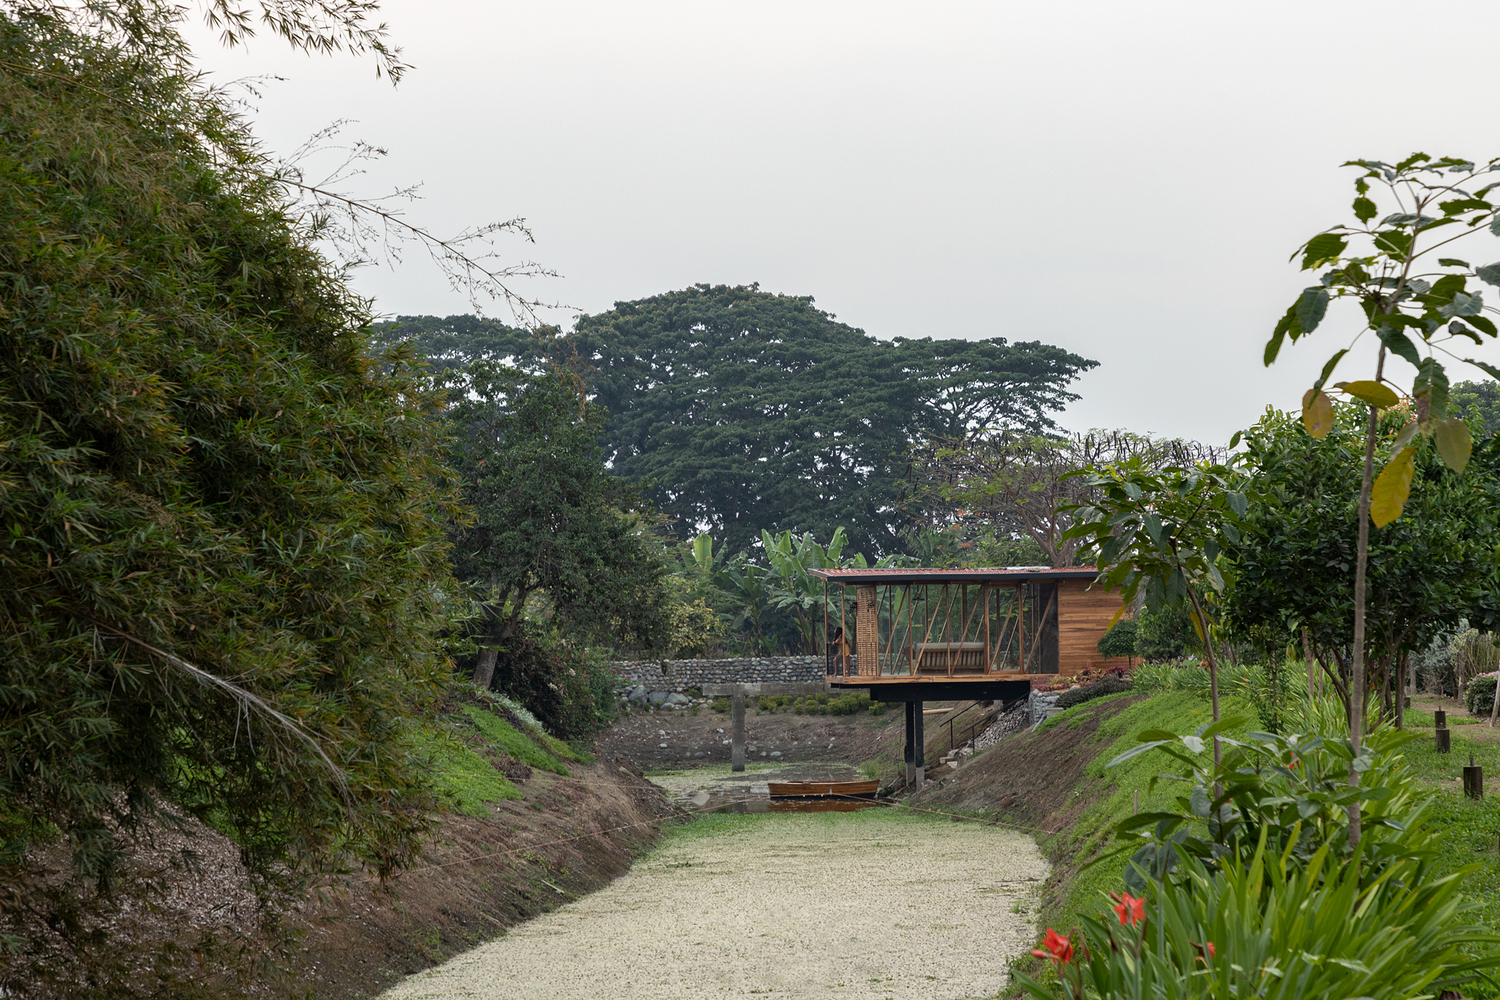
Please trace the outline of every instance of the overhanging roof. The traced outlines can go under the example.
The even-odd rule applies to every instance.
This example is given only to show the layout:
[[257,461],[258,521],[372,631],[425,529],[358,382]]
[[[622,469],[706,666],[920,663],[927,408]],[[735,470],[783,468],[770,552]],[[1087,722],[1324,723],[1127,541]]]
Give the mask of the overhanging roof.
[[1077,567],[1057,568],[1033,567],[986,567],[940,568],[906,567],[825,569],[810,569],[809,574],[827,581],[845,585],[903,583],[978,583],[987,582],[1022,583],[1034,580],[1081,579],[1093,580],[1098,574],[1097,567]]

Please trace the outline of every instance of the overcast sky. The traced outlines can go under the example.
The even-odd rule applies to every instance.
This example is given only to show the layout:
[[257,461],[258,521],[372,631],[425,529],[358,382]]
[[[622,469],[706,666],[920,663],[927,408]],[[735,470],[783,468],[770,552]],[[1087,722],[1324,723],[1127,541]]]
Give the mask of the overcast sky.
[[[520,283],[520,291],[589,312],[696,283],[759,283],[764,290],[802,295],[874,336],[992,337],[1051,342],[1101,363],[1073,387],[1084,397],[1061,417],[1068,428],[1119,427],[1221,443],[1270,404],[1293,408],[1325,359],[1356,331],[1352,304],[1268,371],[1259,358],[1273,324],[1308,281],[1287,258],[1312,233],[1350,218],[1354,157],[1395,160],[1414,150],[1486,160],[1500,154],[1494,105],[1500,5],[1492,2],[1018,3],[608,3],[385,0],[383,14],[413,68],[398,88],[375,79],[370,58],[299,56],[270,36],[228,53],[205,30],[193,29],[201,63],[217,82],[268,72],[286,79],[265,86],[253,117],[268,149],[285,154],[334,119],[355,119],[343,134],[387,148],[382,165],[349,187],[370,195],[420,180],[425,198],[408,209],[410,219],[441,233],[521,215],[535,231],[535,245],[506,244],[514,259],[532,258],[562,276]],[[411,253],[400,266],[360,270],[355,281],[386,315],[473,311],[437,270]],[[1500,259],[1498,241],[1484,233],[1459,246],[1476,263]],[[1343,378],[1371,377],[1373,348],[1340,370]],[[485,313],[510,319],[500,302]]]

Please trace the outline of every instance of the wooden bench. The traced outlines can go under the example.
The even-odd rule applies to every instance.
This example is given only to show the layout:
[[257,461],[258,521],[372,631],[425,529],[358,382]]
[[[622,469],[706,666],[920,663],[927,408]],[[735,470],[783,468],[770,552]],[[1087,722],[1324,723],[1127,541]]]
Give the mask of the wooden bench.
[[913,673],[924,675],[973,674],[986,672],[988,651],[986,643],[979,641],[930,643],[912,651]]

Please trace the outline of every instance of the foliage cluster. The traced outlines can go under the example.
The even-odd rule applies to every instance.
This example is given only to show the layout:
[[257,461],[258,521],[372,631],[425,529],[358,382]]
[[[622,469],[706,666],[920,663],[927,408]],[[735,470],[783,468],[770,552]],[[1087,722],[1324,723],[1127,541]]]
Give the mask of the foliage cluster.
[[856,547],[873,555],[901,551],[900,530],[911,522],[904,509],[907,453],[927,438],[963,436],[980,427],[1007,426],[1037,434],[1055,427],[1051,414],[1077,397],[1065,387],[1096,363],[1040,342],[1009,343],[1004,337],[878,340],[815,307],[811,298],[767,293],[754,286],[694,286],[580,317],[569,334],[535,335],[470,316],[400,318],[380,332],[389,343],[409,339],[418,352],[456,367],[478,360],[511,361],[533,371],[561,361],[582,371],[590,394],[609,414],[605,457],[616,473],[633,482],[650,483],[653,503],[676,521],[683,538],[707,529],[732,552],[747,551],[766,531],[829,536],[843,526]]
[[[1051,931],[1038,954],[1050,963],[1041,979],[1019,974],[1016,981],[1036,997],[1233,996],[1252,986],[1256,995],[1410,997],[1460,987],[1500,964],[1499,938],[1475,920],[1477,904],[1461,895],[1462,873],[1444,869],[1429,818],[1431,803],[1398,751],[1411,738],[1382,727],[1357,754],[1347,737],[1315,735],[1340,730],[1343,709],[1325,707],[1307,717],[1314,736],[1278,736],[1262,733],[1231,739],[1243,720],[1229,719],[1181,738],[1163,730],[1142,732],[1139,745],[1110,764],[1127,770],[1153,751],[1166,751],[1189,770],[1183,793],[1165,803],[1153,793],[1158,779],[1152,777],[1145,794],[1157,806],[1117,823],[1118,846],[1106,859],[1135,850],[1124,881],[1112,896],[1114,914],[1081,918],[1067,937]],[[1350,803],[1361,799],[1366,833],[1356,846],[1348,838]],[[1223,764],[1214,764],[1207,743],[1216,731],[1227,738]],[[1357,789],[1343,783],[1348,764],[1355,763],[1367,780]]]
[[1059,696],[1056,705],[1064,709],[1109,695],[1127,692],[1133,689],[1133,682],[1127,678],[1108,676],[1064,692]]
[[[1241,523],[1241,541],[1229,550],[1234,580],[1224,605],[1231,630],[1271,636],[1270,646],[1300,642],[1304,630],[1314,654],[1338,690],[1348,699],[1347,665],[1355,602],[1348,580],[1356,559],[1361,452],[1366,431],[1363,415],[1351,406],[1336,406],[1321,440],[1307,434],[1294,416],[1271,410],[1244,435],[1246,488],[1256,500]],[[1412,486],[1405,506],[1408,515],[1370,534],[1366,594],[1371,625],[1365,631],[1364,660],[1369,666],[1372,690],[1379,690],[1386,718],[1393,718],[1394,695],[1409,656],[1465,619],[1489,625],[1496,617],[1495,592],[1500,576],[1500,536],[1491,513],[1500,494],[1500,449],[1491,437],[1480,442],[1461,476],[1445,467],[1430,442],[1415,443]],[[1388,412],[1377,424],[1377,455],[1398,442],[1405,416]]]
[[403,354],[371,360],[365,333],[369,312],[310,246],[311,234],[284,211],[278,188],[255,169],[259,155],[226,104],[168,67],[74,34],[55,21],[0,18],[0,229],[0,521],[7,537],[0,553],[7,654],[0,668],[4,755],[0,864],[11,870],[32,845],[60,836],[73,850],[78,873],[105,888],[130,836],[168,799],[237,838],[253,870],[287,885],[344,853],[387,873],[412,858],[427,831],[432,789],[409,721],[435,693],[447,670],[439,638],[462,608],[447,582],[440,515],[454,508],[437,490],[430,413],[435,406]]

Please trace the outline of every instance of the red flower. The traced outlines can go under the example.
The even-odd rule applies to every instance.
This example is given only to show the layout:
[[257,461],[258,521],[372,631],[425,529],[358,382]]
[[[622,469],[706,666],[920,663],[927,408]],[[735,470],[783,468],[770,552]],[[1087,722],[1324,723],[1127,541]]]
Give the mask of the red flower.
[[1060,965],[1072,961],[1074,951],[1068,937],[1060,935],[1053,929],[1049,927],[1046,932],[1043,943],[1043,949],[1033,949],[1032,954],[1037,957],[1049,959]]
[[1131,926],[1145,921],[1145,898],[1134,898],[1127,893],[1123,893],[1116,898],[1120,901],[1113,908],[1122,926]]
[[1207,950],[1210,957],[1215,957],[1215,947],[1212,941],[1206,943]]

